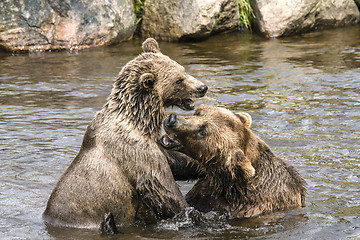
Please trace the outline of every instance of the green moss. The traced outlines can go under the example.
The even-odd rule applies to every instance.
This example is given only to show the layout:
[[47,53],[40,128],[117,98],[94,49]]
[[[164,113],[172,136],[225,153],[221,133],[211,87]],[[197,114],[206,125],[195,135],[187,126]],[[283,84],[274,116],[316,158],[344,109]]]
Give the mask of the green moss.
[[145,0],[132,0],[134,8],[135,15],[137,20],[137,24],[139,24],[140,23],[142,19],[144,6]]
[[240,17],[240,24],[247,29],[249,29],[251,32],[251,24],[254,14],[253,16],[253,11],[250,2],[250,0],[238,0],[239,9]]
[[360,11],[360,0],[355,0],[355,2],[357,6],[359,9]]

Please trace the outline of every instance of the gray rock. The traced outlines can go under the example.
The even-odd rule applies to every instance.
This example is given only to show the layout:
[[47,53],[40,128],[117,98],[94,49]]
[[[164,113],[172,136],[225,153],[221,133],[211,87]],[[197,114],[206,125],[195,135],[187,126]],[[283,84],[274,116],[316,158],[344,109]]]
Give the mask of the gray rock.
[[145,0],[144,12],[141,30],[141,35],[144,37],[153,37],[157,39],[172,41],[192,39],[200,39],[208,37],[212,34],[220,32],[233,30],[239,27],[239,12],[237,0],[191,0],[169,1]]
[[0,47],[4,48],[11,51],[30,51],[60,49],[78,49],[102,45],[131,38],[136,28],[135,17],[131,0],[95,0],[91,1],[79,0],[75,1],[69,0],[2,0],[0,3]]
[[359,22],[360,16],[359,11],[354,1],[355,0],[291,0],[250,0],[254,11],[256,24],[261,33],[268,37],[277,37],[286,36],[319,28],[326,27],[334,27],[352,24]]

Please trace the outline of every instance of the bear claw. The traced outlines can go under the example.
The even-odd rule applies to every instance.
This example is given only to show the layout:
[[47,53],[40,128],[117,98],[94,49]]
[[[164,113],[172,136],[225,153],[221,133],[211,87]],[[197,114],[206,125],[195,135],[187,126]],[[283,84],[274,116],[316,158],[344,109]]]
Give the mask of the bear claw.
[[102,223],[101,224],[101,229],[100,229],[102,234],[111,235],[120,233],[117,227],[113,216],[111,212],[104,214],[104,219]]

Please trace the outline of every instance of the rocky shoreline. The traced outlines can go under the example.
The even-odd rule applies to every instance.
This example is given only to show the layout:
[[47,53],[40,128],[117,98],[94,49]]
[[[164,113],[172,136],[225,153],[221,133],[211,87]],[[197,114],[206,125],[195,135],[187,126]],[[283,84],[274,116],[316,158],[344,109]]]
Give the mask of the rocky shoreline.
[[[200,41],[220,32],[237,31],[241,26],[240,21],[239,0],[191,0],[167,1],[145,0],[141,24],[137,27],[137,21],[134,11],[134,1],[128,0],[95,0],[90,3],[80,0],[76,1],[64,0],[34,0],[30,2],[23,0],[5,0],[0,2],[0,48],[6,51],[39,51],[80,49],[111,44],[131,39],[136,32],[142,37],[153,37],[159,40],[170,41]],[[324,28],[340,27],[353,24],[358,24],[360,20],[359,6],[360,0],[296,0],[292,1],[284,0],[245,0],[250,1],[253,12],[253,19],[252,23],[254,31],[268,38],[283,37]]]

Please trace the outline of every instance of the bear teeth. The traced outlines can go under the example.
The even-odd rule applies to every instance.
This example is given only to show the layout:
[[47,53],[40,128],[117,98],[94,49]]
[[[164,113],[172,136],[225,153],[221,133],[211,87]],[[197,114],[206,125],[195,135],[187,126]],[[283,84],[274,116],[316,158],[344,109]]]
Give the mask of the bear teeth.
[[166,149],[172,149],[179,146],[181,145],[177,142],[168,137],[169,136],[165,133],[161,138],[160,140],[160,144]]
[[185,109],[192,110],[195,108],[194,101],[192,99],[188,98],[189,99],[184,99],[183,101],[183,105]]
[[166,133],[165,133],[163,137],[163,142],[165,146],[168,146],[169,144],[168,137]]

